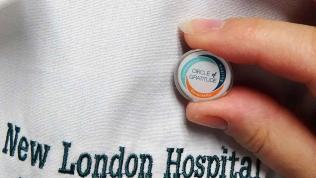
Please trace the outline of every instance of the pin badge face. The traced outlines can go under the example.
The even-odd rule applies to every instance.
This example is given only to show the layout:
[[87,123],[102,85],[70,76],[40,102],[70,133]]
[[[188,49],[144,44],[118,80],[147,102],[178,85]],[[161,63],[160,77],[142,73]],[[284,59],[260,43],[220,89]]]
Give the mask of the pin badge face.
[[226,94],[230,88],[232,83],[232,77],[231,68],[229,64],[223,59],[207,51],[201,50],[193,50],[184,54],[180,63],[175,73],[175,81],[177,88],[182,95],[186,98],[192,101],[197,101],[210,100],[218,98]]

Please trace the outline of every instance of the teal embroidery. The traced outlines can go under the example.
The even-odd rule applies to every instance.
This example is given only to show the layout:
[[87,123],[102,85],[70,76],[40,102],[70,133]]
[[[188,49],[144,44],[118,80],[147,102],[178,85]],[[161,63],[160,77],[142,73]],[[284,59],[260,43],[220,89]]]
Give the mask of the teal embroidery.
[[[106,178],[106,170],[108,158],[108,156],[104,154],[100,155],[95,155],[95,160],[96,160],[94,173],[93,173],[92,177],[95,178]],[[102,171],[101,175],[100,173],[99,175],[100,164],[101,160],[103,164]]]
[[28,158],[29,145],[31,145],[31,151],[30,155],[31,159],[31,166],[36,166],[37,161],[38,163],[38,168],[43,169],[45,165],[49,151],[51,147],[48,145],[44,144],[44,145],[32,140],[30,140],[30,144],[28,140],[25,136],[22,136],[20,140],[19,139],[19,133],[21,129],[20,127],[14,126],[14,130],[12,122],[7,124],[8,127],[5,144],[3,149],[2,150],[3,154],[7,154],[8,150],[8,146],[9,148],[9,154],[12,158],[15,154],[16,148],[18,151],[18,158],[20,161],[24,161]]
[[[108,174],[112,178],[122,178],[124,174],[129,177],[136,176],[138,169],[138,165],[140,168],[138,178],[152,178],[152,171],[153,159],[151,155],[147,154],[140,154],[138,158],[137,155],[133,153],[128,155],[127,159],[124,163],[125,147],[119,147],[119,153],[112,156],[109,163],[109,172],[107,172],[108,156],[104,154],[98,155],[96,154],[93,160],[91,154],[87,153],[81,154],[76,162],[77,163],[70,163],[70,167],[68,164],[68,157],[71,146],[71,143],[63,142],[64,150],[63,160],[61,168],[59,168],[58,172],[64,174],[68,174],[73,175],[76,173],[81,177],[87,177],[92,172],[91,176],[94,178],[106,178]],[[91,170],[93,164],[95,163],[93,172]],[[114,168],[114,165],[117,165],[117,168]],[[148,167],[145,170],[145,164]],[[100,168],[102,163],[102,171]],[[132,170],[130,165],[133,165]],[[139,161],[140,159],[140,167],[139,165]]]
[[31,141],[31,165],[34,166],[36,165],[38,159],[39,163],[39,168],[41,168],[41,170],[44,166],[48,155],[48,151],[50,150],[50,146],[46,145],[44,145],[44,153],[43,150],[43,145],[35,141]]
[[7,123],[8,129],[6,137],[5,145],[3,149],[2,150],[3,153],[7,154],[8,150],[8,143],[10,146],[10,156],[12,156],[13,157],[15,153],[18,137],[18,135],[20,131],[20,127],[16,127],[15,125],[15,136],[13,136],[14,132],[13,129],[13,125],[12,123],[8,123],[8,125]]
[[[122,177],[122,171],[123,159],[125,151],[125,148],[123,147],[119,147],[120,154],[115,154],[112,158],[110,164],[110,173],[111,177],[123,178]],[[118,168],[116,172],[115,173],[113,169],[115,160],[118,160],[119,162]]]
[[173,174],[173,178],[178,178],[180,177],[179,168],[180,168],[181,154],[182,154],[184,149],[183,148],[179,148],[176,150],[177,154],[177,159],[176,161],[172,160],[172,155],[174,151],[174,148],[167,148],[168,155],[167,162],[167,166],[166,171],[164,175],[164,178],[171,178],[171,176],[170,169],[171,165],[175,165],[176,167],[176,173]]
[[242,157],[241,164],[242,165],[246,165],[242,167],[241,168],[239,174],[240,178],[249,178],[251,175],[251,169],[252,161],[250,157],[244,157],[243,159]]
[[[218,156],[214,155],[215,156],[208,156],[207,158],[208,162],[207,177],[208,178],[213,178],[217,177],[218,173],[219,173],[220,165],[220,158],[219,160]],[[215,170],[216,171],[212,172],[212,168],[214,161],[215,163]]]
[[[127,177],[131,177],[135,175],[137,171],[138,161],[137,155],[136,154],[133,154],[129,155],[129,156],[126,161],[125,168],[125,173]],[[133,167],[131,172],[130,169],[131,160],[133,160]]]
[[[226,164],[227,158],[224,154],[223,156],[221,156],[222,163],[222,167],[221,174],[219,177],[220,178],[226,178],[226,173],[225,175],[226,168]],[[223,153],[226,154],[228,153],[228,149],[223,146],[222,147]]]
[[259,175],[260,171],[261,161],[258,159],[256,159],[256,176],[253,178],[260,178]]
[[[190,178],[192,175],[194,171],[194,159],[192,155],[188,155],[184,160],[183,163],[182,172],[182,176],[183,174],[184,178]],[[188,162],[190,162],[189,167],[189,171],[187,174],[187,168]]]
[[196,165],[198,169],[196,171],[195,169],[194,177],[198,177],[199,178],[203,177],[205,171],[205,167],[203,165],[206,161],[206,156],[202,156],[200,154],[197,158],[196,163]]
[[[167,148],[167,153],[168,153],[164,178],[186,178],[193,177],[222,178],[260,178],[259,174],[260,172],[260,162],[261,161],[257,160],[256,167],[256,177],[251,177],[251,169],[252,161],[250,157],[242,157],[242,161],[239,162],[240,158],[236,156],[236,152],[232,150],[231,155],[228,155],[228,149],[223,146],[221,155],[214,155],[206,156],[198,155],[196,158],[190,154],[183,157],[184,148]],[[236,163],[240,163],[242,167],[239,171],[235,171],[235,167]],[[230,165],[230,174],[226,174],[228,165]],[[179,168],[182,168],[181,173]],[[184,158],[183,160],[180,158]]]
[[[81,177],[85,177],[89,175],[91,170],[92,162],[92,160],[90,154],[86,153],[82,153],[79,157],[77,163],[77,171],[79,176]],[[82,164],[83,160],[86,160],[86,167],[85,165],[86,169],[84,170],[82,170]]]
[[231,162],[231,163],[230,178],[238,178],[238,173],[235,173],[235,163],[239,161],[239,158],[236,158],[236,154],[235,151],[233,151],[231,157],[230,155],[229,159]]
[[60,167],[58,171],[59,173],[68,174],[74,175],[75,165],[74,163],[71,164],[69,169],[66,168],[67,164],[69,149],[71,147],[71,143],[70,143],[63,141],[64,150],[63,159],[62,165],[61,169]]
[[[245,156],[239,158],[234,150],[229,153],[229,149],[222,145],[222,154],[218,155],[199,155],[196,157],[190,154],[184,155],[184,148],[167,148],[166,168],[163,174],[164,178],[188,178],[195,177],[200,178],[204,177],[209,178],[260,178],[260,174],[261,164],[260,160]],[[105,154],[96,154],[93,156],[89,153],[85,152],[79,155],[78,159],[73,161],[68,160],[72,143],[63,141],[62,143],[64,152],[61,166],[58,170],[59,174],[77,175],[81,177],[104,178],[108,177],[115,178],[129,177],[148,178],[152,178],[153,158],[150,154],[137,154],[133,153],[126,155],[125,152],[125,147],[120,146],[118,150],[120,152],[110,157]],[[35,166],[38,165],[38,168],[43,169],[45,165],[51,147],[33,140],[29,140],[26,136],[21,135],[21,128],[11,123],[7,123],[8,128],[2,153],[7,154],[12,157],[16,156],[17,160],[26,162],[29,157],[31,166]],[[241,167],[238,171],[236,167],[237,164],[241,166]],[[229,175],[225,173],[229,171]]]
[[27,141],[26,137],[22,136],[18,145],[18,156],[19,160],[24,161],[26,160],[27,156],[28,149],[29,147],[29,143]]
[[[152,173],[153,159],[151,155],[149,154],[140,154],[141,162],[140,171],[138,177],[139,178],[150,178],[152,177]],[[147,168],[148,166],[147,171],[145,175],[145,165],[146,163],[148,159]]]

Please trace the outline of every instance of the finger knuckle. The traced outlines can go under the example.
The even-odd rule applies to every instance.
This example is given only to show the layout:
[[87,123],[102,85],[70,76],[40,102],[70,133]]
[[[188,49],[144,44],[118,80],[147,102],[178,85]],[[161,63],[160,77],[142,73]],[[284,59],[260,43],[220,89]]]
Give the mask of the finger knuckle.
[[267,129],[266,128],[258,127],[245,143],[246,147],[247,145],[248,150],[256,154],[262,154],[264,149],[268,143],[267,143],[268,141],[269,133]]
[[258,33],[259,33],[263,23],[264,23],[264,20],[259,18],[232,18],[228,20],[229,27],[230,26],[234,28],[228,28],[227,31],[229,33],[234,33],[231,35],[235,38],[238,38],[239,40],[248,41],[253,41],[257,39],[258,37]]

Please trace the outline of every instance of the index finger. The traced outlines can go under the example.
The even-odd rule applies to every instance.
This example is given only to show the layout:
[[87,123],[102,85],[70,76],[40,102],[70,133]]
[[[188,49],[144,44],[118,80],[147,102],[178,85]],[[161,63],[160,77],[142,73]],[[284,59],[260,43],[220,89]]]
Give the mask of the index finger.
[[230,61],[235,63],[254,64],[258,65],[267,70],[285,77],[289,79],[307,84],[312,90],[316,91],[316,28],[311,26],[302,25],[285,22],[266,20],[255,18],[233,18],[224,21],[200,19],[190,21],[183,24],[180,27],[184,34],[185,39],[189,46],[193,48],[198,48],[210,51]]

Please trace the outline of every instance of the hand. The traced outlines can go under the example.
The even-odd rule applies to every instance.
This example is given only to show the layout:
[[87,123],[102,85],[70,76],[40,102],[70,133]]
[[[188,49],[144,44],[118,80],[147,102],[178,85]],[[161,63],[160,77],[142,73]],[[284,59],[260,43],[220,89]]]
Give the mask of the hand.
[[[247,88],[238,87],[234,87],[228,95],[217,100],[207,102],[189,103],[186,110],[187,118],[192,122],[211,127],[221,129],[227,134],[234,138],[240,144],[253,153],[268,166],[288,178],[316,178],[316,137],[290,112],[265,95]],[[250,18],[233,18],[224,21],[200,19],[190,21],[181,25],[180,28],[184,33],[185,42],[192,48],[197,48],[207,50],[228,60],[233,63],[246,64],[255,64],[270,72],[280,75],[288,79],[304,83],[316,97],[316,27],[289,23]]]

